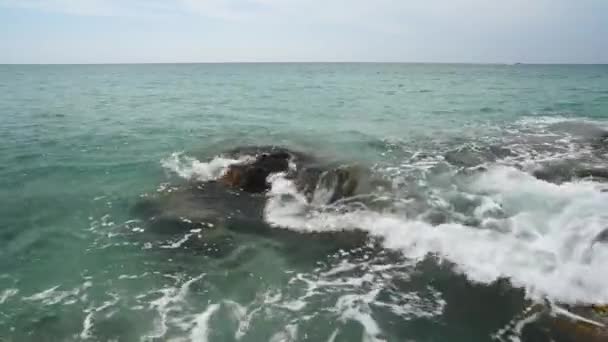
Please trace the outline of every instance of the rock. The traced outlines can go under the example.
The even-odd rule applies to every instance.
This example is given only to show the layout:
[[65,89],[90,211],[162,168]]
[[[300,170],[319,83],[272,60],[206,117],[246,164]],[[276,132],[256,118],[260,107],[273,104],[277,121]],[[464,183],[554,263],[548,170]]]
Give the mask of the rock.
[[340,200],[355,196],[359,194],[368,194],[379,188],[390,188],[390,184],[380,179],[373,179],[369,171],[356,165],[344,165],[326,169],[318,167],[306,167],[299,171],[295,178],[295,181],[298,191],[304,193],[308,201],[315,204],[320,205],[330,204]]
[[476,166],[485,162],[480,154],[467,148],[462,148],[464,149],[460,149],[449,151],[444,155],[444,159],[451,164],[456,166],[465,167],[471,167]]
[[555,321],[554,326],[557,331],[563,336],[569,338],[573,341],[596,342],[604,342],[608,341],[608,334],[603,328],[586,323],[560,318]]
[[563,317],[559,316],[555,318],[553,324],[556,330],[562,335],[569,338],[574,341],[603,342],[608,341],[608,306],[604,305],[594,305],[590,306],[570,308],[573,313],[583,318],[585,320],[577,320],[570,317]]
[[338,200],[355,195],[361,179],[361,170],[354,166],[345,166],[327,171],[321,174],[316,187],[312,200],[320,204],[328,204],[336,202]]
[[581,178],[592,178],[596,180],[608,180],[608,169],[598,168],[586,168],[588,169],[584,169],[576,170],[575,173],[576,177]]
[[[305,194],[310,202],[314,201],[321,206],[361,194],[368,194],[378,188],[390,186],[372,178],[369,170],[357,166],[349,165],[338,166],[326,164],[322,165],[310,156],[276,147],[251,147],[228,152],[224,156],[236,159],[248,156],[244,161],[230,166],[222,177],[216,181],[200,182],[193,181],[172,188],[168,191],[162,191],[148,195],[137,203],[133,209],[133,214],[145,224],[145,234],[137,234],[133,237],[145,242],[170,241],[181,241],[178,247],[206,252],[210,243],[223,246],[221,250],[227,253],[232,249],[232,237],[244,234],[254,234],[260,237],[270,237],[285,244],[286,248],[292,249],[294,244],[300,246],[303,240],[309,240],[323,250],[330,250],[363,246],[367,240],[367,234],[361,231],[329,232],[310,234],[301,234],[287,230],[273,229],[264,219],[266,197],[259,194],[269,190],[268,175],[285,172],[287,178],[293,181],[300,192]],[[310,244],[304,244],[302,253],[307,253],[311,249]],[[352,198],[358,202],[365,199]]]
[[607,132],[601,127],[591,123],[580,121],[562,121],[549,125],[548,128],[553,131],[562,132],[578,137],[591,140],[601,138],[608,136],[608,132]]
[[[593,241],[595,243],[608,243],[608,228],[606,228],[595,237]],[[604,306],[604,308],[608,310],[608,306]]]
[[287,172],[289,169],[289,164],[291,156],[288,152],[282,151],[266,153],[258,154],[253,161],[236,164],[230,166],[225,174],[219,181],[223,184],[249,192],[254,193],[259,193],[268,190],[269,186],[267,179],[270,174],[282,172]]
[[298,191],[304,194],[309,202],[312,200],[318,182],[321,176],[325,171],[319,167],[303,167],[297,171],[296,175],[295,180],[296,187]]
[[514,155],[510,149],[498,146],[491,146],[479,149],[465,146],[446,152],[444,156],[445,161],[455,166],[464,167],[468,168],[478,166],[488,162],[493,162]]
[[243,146],[232,149],[222,153],[222,156],[236,159],[245,156],[257,157],[264,154],[276,156],[285,155],[289,156],[291,162],[297,165],[312,165],[317,162],[316,157],[296,150],[271,145],[269,146]]
[[568,182],[576,179],[591,178],[596,181],[604,181],[608,180],[608,169],[596,167],[586,167],[583,162],[576,160],[565,160],[559,162],[549,163],[534,171],[533,174],[538,179],[553,183],[560,184],[564,182]]
[[535,178],[548,182],[558,184],[569,181],[575,176],[573,162],[569,161],[563,161],[565,162],[548,164],[536,170],[532,173]]
[[[608,305],[591,305],[592,309],[595,313],[608,319]],[[608,229],[604,232],[608,233]]]
[[147,223],[147,232],[162,235],[182,234],[193,229],[223,226],[230,222],[239,222],[248,223],[263,220],[262,212],[264,205],[263,198],[247,194],[241,194],[226,187],[217,182],[210,182],[202,185],[189,184],[170,192],[154,194],[139,201],[132,209],[133,215]]
[[[307,199],[318,204],[328,204],[333,203],[341,199],[350,197],[362,191],[371,191],[371,178],[362,168],[352,165],[345,165],[334,167],[326,165],[322,166],[311,157],[303,154],[276,147],[252,147],[238,150],[242,153],[257,153],[253,160],[231,165],[219,181],[222,184],[251,193],[261,193],[267,191],[270,186],[267,180],[269,175],[281,172],[287,173],[287,177],[293,180],[298,190],[306,195]],[[227,154],[234,157],[239,155],[234,151]],[[291,163],[295,164],[295,171],[289,167]]]

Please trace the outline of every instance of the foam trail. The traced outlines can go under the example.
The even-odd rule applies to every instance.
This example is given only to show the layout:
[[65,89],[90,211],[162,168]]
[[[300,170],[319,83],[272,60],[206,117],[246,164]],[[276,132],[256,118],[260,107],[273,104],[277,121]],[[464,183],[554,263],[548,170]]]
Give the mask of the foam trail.
[[92,337],[93,320],[95,314],[104,310],[114,305],[119,302],[119,297],[115,294],[109,294],[114,298],[109,301],[105,301],[101,306],[97,307],[92,307],[84,311],[87,313],[83,322],[83,329],[80,334],[80,338],[84,340],[88,339]]
[[191,341],[204,342],[208,342],[209,330],[209,320],[213,315],[219,308],[219,304],[213,304],[208,306],[208,308],[194,319],[194,326],[191,331],[190,336]]
[[364,329],[363,341],[368,342],[381,342],[386,340],[381,337],[382,331],[372,316],[369,304],[375,300],[380,291],[379,287],[378,289],[374,289],[365,295],[351,294],[341,296],[338,300],[335,306],[336,311],[341,312],[340,319],[344,322],[351,320],[359,322]]
[[157,311],[159,316],[155,323],[153,331],[145,337],[151,339],[156,339],[164,337],[168,330],[167,322],[168,316],[172,311],[179,309],[186,299],[192,284],[203,278],[206,274],[202,274],[185,282],[178,288],[174,287],[170,287],[162,289],[157,292],[163,295],[159,298],[150,302],[149,306]]
[[293,324],[289,324],[285,326],[284,330],[279,332],[275,334],[270,338],[269,342],[289,342],[297,340],[298,326]]
[[14,288],[10,288],[5,290],[0,294],[0,304],[2,304],[9,299],[9,298],[18,294],[19,290]]
[[591,325],[602,328],[606,327],[605,325],[599,322],[594,321],[573,313],[556,305],[555,304],[552,308],[552,313],[556,314],[557,315],[562,315],[576,321],[579,321],[584,322]]
[[201,181],[209,181],[219,178],[226,170],[230,165],[245,161],[249,157],[244,157],[240,159],[234,159],[219,157],[214,158],[208,162],[202,162],[194,158],[176,152],[169,157],[161,161],[161,165],[166,169],[185,179]]
[[400,250],[408,258],[420,260],[430,253],[455,264],[455,269],[475,282],[490,283],[501,278],[509,278],[514,286],[525,288],[531,298],[548,296],[554,300],[572,304],[608,302],[608,288],[602,275],[608,273],[608,246],[604,244],[593,244],[594,238],[608,226],[608,193],[600,191],[597,183],[589,182],[566,183],[558,185],[541,181],[526,173],[511,167],[494,167],[485,172],[470,178],[466,187],[467,195],[485,198],[480,205],[486,205],[490,201],[502,210],[504,217],[486,217],[488,210],[474,211],[480,220],[489,219],[501,229],[468,226],[457,223],[448,223],[435,226],[423,221],[407,218],[402,215],[361,210],[342,213],[314,210],[297,191],[293,183],[281,176],[274,176],[264,217],[272,225],[305,232],[311,231],[361,229],[383,240],[385,247]]
[[190,233],[187,233],[189,234],[185,234],[181,239],[170,244],[165,245],[161,245],[160,248],[169,249],[173,249],[178,248],[182,245],[189,240],[189,238],[194,234]]

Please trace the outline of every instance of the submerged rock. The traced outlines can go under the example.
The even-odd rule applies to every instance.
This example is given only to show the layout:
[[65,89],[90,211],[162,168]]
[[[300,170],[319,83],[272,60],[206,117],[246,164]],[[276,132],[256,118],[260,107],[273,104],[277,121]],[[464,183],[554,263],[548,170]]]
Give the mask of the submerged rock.
[[485,163],[492,162],[514,155],[510,149],[498,146],[492,146],[481,148],[475,148],[466,146],[446,152],[444,156],[445,161],[455,166],[462,167],[473,167],[481,165]]
[[[178,241],[185,240],[175,248],[186,248],[195,249],[208,246],[207,242],[212,240],[221,242],[230,236],[239,235],[254,234],[259,237],[269,237],[293,250],[304,248],[303,254],[307,250],[320,250],[327,251],[360,247],[367,242],[367,233],[356,230],[341,232],[320,232],[312,234],[272,228],[263,218],[267,199],[265,192],[270,189],[269,176],[278,173],[285,173],[285,177],[294,182],[298,190],[306,195],[309,201],[321,206],[370,190],[373,183],[365,170],[355,166],[323,166],[314,158],[305,154],[275,147],[250,147],[230,151],[222,155],[243,161],[230,165],[219,179],[204,182],[193,180],[145,197],[133,209],[134,214],[146,223],[147,239]],[[308,244],[302,245],[306,240]]]
[[608,137],[608,132],[601,127],[595,124],[583,121],[559,121],[561,122],[554,123],[548,126],[551,131],[559,132],[563,132],[576,137],[581,138],[592,140],[595,139],[600,139]]
[[608,169],[602,168],[588,168],[584,169],[576,170],[575,173],[577,178],[592,178],[595,180],[599,180],[608,181]]
[[564,162],[547,164],[533,171],[533,176],[537,178],[544,181],[559,184],[570,180],[575,176],[574,170],[575,166],[575,162],[569,161],[562,161]]
[[577,179],[584,179],[589,178],[598,181],[608,181],[608,169],[600,167],[590,167],[578,160],[565,160],[563,161],[546,164],[532,172],[535,178],[549,182],[559,184]]
[[229,189],[217,182],[210,182],[201,185],[189,184],[170,192],[154,194],[143,199],[134,206],[133,212],[136,216],[145,220],[148,224],[149,230],[155,233],[166,234],[180,233],[192,229],[223,225],[229,221],[261,220],[264,203],[260,196],[247,195]]
[[604,342],[608,341],[608,305],[593,305],[591,306],[579,307],[571,308],[571,312],[576,316],[571,317],[567,316],[557,316],[553,321],[553,325],[555,329],[562,336],[567,338],[572,341],[593,342]]

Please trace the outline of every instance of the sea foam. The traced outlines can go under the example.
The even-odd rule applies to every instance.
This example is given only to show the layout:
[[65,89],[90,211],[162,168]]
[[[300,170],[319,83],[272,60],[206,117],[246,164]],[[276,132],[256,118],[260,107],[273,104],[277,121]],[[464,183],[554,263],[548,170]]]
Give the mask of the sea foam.
[[454,264],[454,268],[475,282],[490,283],[502,278],[508,278],[514,286],[525,288],[529,297],[547,298],[566,303],[608,303],[608,290],[603,275],[608,272],[608,246],[593,241],[608,225],[608,193],[601,192],[601,184],[587,181],[570,182],[559,185],[545,182],[513,167],[495,166],[486,171],[470,176],[459,190],[466,195],[484,198],[479,205],[501,208],[501,216],[487,214],[495,212],[480,207],[473,211],[482,223],[491,220],[493,225],[470,226],[458,223],[445,223],[436,225],[392,211],[386,213],[362,209],[346,212],[329,211],[311,206],[291,181],[279,174],[271,178],[272,186],[265,211],[265,218],[272,226],[303,232],[334,231],[360,229],[381,240],[386,248],[400,250],[406,258],[421,260],[430,254]]

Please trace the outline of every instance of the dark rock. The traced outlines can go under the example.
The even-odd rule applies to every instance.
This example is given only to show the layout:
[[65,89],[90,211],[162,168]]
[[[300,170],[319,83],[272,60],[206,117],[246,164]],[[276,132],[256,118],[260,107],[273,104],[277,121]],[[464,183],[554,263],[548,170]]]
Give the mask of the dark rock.
[[607,132],[602,128],[598,126],[591,123],[579,121],[564,121],[549,125],[548,128],[553,131],[564,132],[581,138],[590,139],[595,139],[604,137],[608,136],[608,132]]
[[222,153],[223,156],[231,158],[237,158],[245,156],[257,157],[265,154],[283,158],[285,157],[297,165],[312,165],[317,161],[314,156],[299,151],[277,146],[267,145],[269,146],[243,146],[232,149]]
[[532,173],[535,178],[548,182],[559,184],[571,180],[575,175],[574,171],[574,167],[573,163],[567,162],[558,163],[545,165],[543,167],[536,170]]
[[474,151],[467,149],[457,149],[459,150],[454,150],[447,152],[444,156],[445,160],[451,164],[457,166],[465,167],[469,167],[476,166],[483,163],[482,157]]
[[307,197],[308,201],[311,201],[313,196],[319,180],[321,176],[325,171],[319,167],[305,167],[297,171],[295,182],[297,190],[302,193]]
[[226,173],[220,180],[220,182],[231,187],[237,188],[248,192],[257,193],[266,191],[269,187],[267,179],[270,174],[282,172],[287,172],[289,169],[289,163],[291,156],[287,151],[277,151],[275,152],[258,154],[253,161],[231,165]]
[[360,172],[358,168],[354,167],[341,167],[327,171],[321,174],[313,197],[318,200],[323,204],[328,204],[347,197],[353,196],[359,184],[360,176]]
[[589,168],[587,169],[583,169],[577,170],[574,172],[576,177],[579,178],[588,178],[599,179],[608,180],[608,169],[598,168]]
[[596,243],[608,243],[608,228],[606,228],[595,237],[593,242]]
[[510,149],[499,146],[490,146],[488,147],[478,149],[469,147],[463,147],[449,151],[444,155],[444,159],[451,164],[455,166],[466,167],[471,167],[478,166],[487,162],[493,162],[514,155]]
[[344,165],[324,170],[317,168],[305,169],[300,172],[296,178],[295,182],[299,190],[304,193],[309,201],[319,205],[329,204],[363,194],[370,194],[376,190],[389,189],[391,186],[389,182],[373,177],[370,171],[357,165]]
[[602,168],[581,166],[581,162],[576,160],[567,160],[559,162],[543,165],[542,167],[534,171],[533,174],[536,178],[549,182],[559,184],[577,179],[586,178],[592,178],[595,180],[608,180],[608,169]]
[[238,192],[228,188],[217,182],[211,182],[201,185],[189,185],[167,193],[155,194],[143,199],[134,206],[133,213],[136,217],[143,219],[147,222],[149,232],[159,234],[180,234],[195,228],[202,228],[210,226],[223,226],[229,221],[262,220],[262,213],[264,205],[264,198],[258,195]]
[[[578,320],[568,317],[557,316],[553,321],[553,326],[558,333],[563,337],[567,337],[573,341],[603,342],[608,341],[608,328],[605,327],[608,322],[608,307],[600,305],[593,305],[582,307],[584,306],[568,308],[570,311],[584,318],[589,320],[589,322]],[[589,323],[596,322],[597,324]]]
[[[146,234],[134,234],[134,238],[164,244],[168,241],[186,240],[177,247],[197,251],[220,250],[221,255],[232,251],[236,241],[247,235],[254,235],[258,238],[269,238],[290,250],[301,247],[304,254],[314,251],[329,251],[359,247],[365,244],[368,237],[366,233],[356,230],[340,232],[324,232],[304,234],[282,229],[274,229],[264,219],[266,197],[263,193],[269,189],[268,175],[285,172],[287,178],[293,180],[299,190],[311,201],[315,198],[320,200],[320,205],[332,203],[362,193],[369,193],[382,183],[372,180],[370,172],[357,166],[323,166],[316,160],[304,154],[274,147],[251,147],[227,152],[226,156],[234,158],[251,157],[243,162],[230,166],[224,175],[216,181],[202,182],[189,182],[159,193],[150,194],[134,206],[134,215],[145,223]],[[302,244],[302,240],[308,240],[312,244]]]

